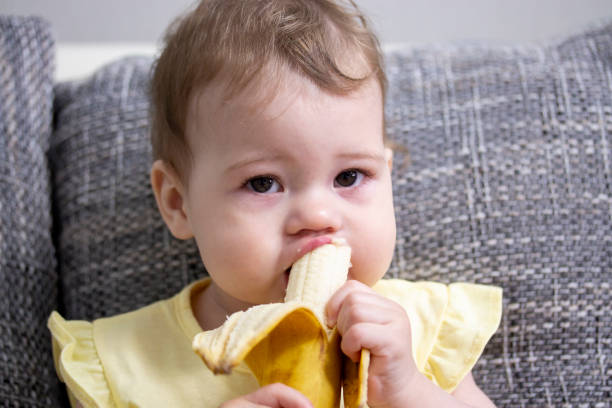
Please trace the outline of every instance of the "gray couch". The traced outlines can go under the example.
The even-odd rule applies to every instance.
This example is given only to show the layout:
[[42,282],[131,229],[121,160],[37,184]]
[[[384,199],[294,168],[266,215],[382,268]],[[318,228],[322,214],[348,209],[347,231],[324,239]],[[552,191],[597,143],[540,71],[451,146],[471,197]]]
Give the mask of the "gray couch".
[[[477,381],[500,407],[611,407],[612,312],[612,23],[599,23],[578,33],[543,44],[518,46],[466,43],[411,47],[386,52],[390,83],[386,122],[390,138],[411,153],[396,155],[394,172],[396,213],[398,220],[397,247],[389,276],[414,280],[469,281],[499,285],[504,288],[504,310],[501,325],[474,370]],[[148,179],[149,164],[147,83],[152,60],[148,58],[126,58],[108,65],[83,82],[53,83],[54,44],[49,25],[38,18],[1,17],[0,25],[0,407],[51,407],[67,405],[64,393],[54,374],[46,318],[54,308],[71,319],[91,319],[129,310],[175,293],[185,284],[205,274],[193,242],[179,242],[169,235],[156,211]]]

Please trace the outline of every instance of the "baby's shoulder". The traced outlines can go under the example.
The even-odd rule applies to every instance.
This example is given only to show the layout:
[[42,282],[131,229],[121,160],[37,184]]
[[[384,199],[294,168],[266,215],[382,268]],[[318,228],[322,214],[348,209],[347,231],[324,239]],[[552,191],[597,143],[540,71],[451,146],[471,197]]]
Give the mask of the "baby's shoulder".
[[93,323],[81,320],[66,321],[58,312],[53,312],[49,318],[47,324],[51,334],[54,362],[58,376],[68,387],[70,396],[81,402],[82,406],[92,406],[109,407],[113,405],[110,389],[103,372],[103,366],[96,349],[93,332]]
[[[182,385],[177,379],[181,378],[180,373],[186,370],[186,361],[190,372],[201,374],[203,364],[191,349],[191,338],[181,324],[180,314],[175,301],[168,299],[137,310],[92,321],[67,321],[56,312],[49,317],[49,328],[52,334],[55,363],[61,380],[65,382],[74,396],[86,406],[113,407],[112,398],[147,402],[139,406],[153,406],[152,395],[163,395],[165,399],[179,398]],[[160,383],[159,372],[167,376]],[[195,375],[202,382],[202,375]],[[111,395],[110,389],[115,390],[115,395]],[[182,406],[178,403],[172,406]]]
[[81,359],[87,357],[87,362],[99,364],[102,358],[106,357],[106,349],[113,355],[132,354],[139,353],[132,348],[140,349],[143,344],[161,331],[168,332],[169,327],[178,325],[171,311],[172,307],[168,301],[161,301],[136,310],[108,317],[100,318],[93,321],[79,320],[66,320],[56,311],[52,312],[48,320],[47,324],[52,336],[56,360],[64,356],[64,362],[68,354],[77,353]]
[[448,284],[426,281],[413,282],[399,279],[380,280],[373,288],[378,293],[396,302],[403,307],[410,320],[413,356],[418,369],[447,392],[451,392],[470,371],[490,338],[499,326],[502,310],[502,291],[499,287],[461,282]]
[[496,286],[462,282],[446,284],[432,281],[410,281],[402,279],[382,279],[373,286],[373,290],[384,296],[393,300],[403,305],[407,302],[411,304],[427,303],[442,304],[455,303],[496,304],[501,305],[502,289]]

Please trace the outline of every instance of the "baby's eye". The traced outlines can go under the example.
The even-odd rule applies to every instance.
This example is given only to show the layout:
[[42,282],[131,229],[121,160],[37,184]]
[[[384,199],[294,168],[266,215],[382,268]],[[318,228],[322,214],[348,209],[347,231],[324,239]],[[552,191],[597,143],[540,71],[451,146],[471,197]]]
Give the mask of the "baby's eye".
[[249,189],[257,193],[264,194],[280,192],[281,187],[277,180],[272,177],[268,176],[259,176],[248,180],[246,184]]
[[334,182],[336,186],[343,187],[349,187],[354,186],[360,184],[363,179],[364,175],[361,171],[353,169],[349,170],[346,170],[342,172],[335,178]]

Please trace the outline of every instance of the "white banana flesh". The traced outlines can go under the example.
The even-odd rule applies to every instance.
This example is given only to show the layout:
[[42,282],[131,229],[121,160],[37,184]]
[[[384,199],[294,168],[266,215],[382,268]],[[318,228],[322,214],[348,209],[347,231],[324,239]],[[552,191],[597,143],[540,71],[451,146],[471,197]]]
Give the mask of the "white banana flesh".
[[325,326],[325,308],[328,301],[331,297],[347,279],[350,262],[351,250],[344,240],[337,239],[330,244],[324,245],[305,255],[296,262],[292,267],[285,297],[285,303],[298,302],[310,308],[320,320],[321,324]]
[[306,254],[295,263],[291,270],[284,303],[258,305],[231,315],[223,325],[216,329],[200,333],[194,338],[192,346],[211,370],[216,373],[228,373],[243,360],[251,349],[268,334],[269,330],[285,317],[301,307],[311,311],[319,321],[322,327],[326,328],[325,319],[325,307],[332,294],[346,281],[350,264],[351,249],[344,240],[335,240],[330,244],[323,245]]

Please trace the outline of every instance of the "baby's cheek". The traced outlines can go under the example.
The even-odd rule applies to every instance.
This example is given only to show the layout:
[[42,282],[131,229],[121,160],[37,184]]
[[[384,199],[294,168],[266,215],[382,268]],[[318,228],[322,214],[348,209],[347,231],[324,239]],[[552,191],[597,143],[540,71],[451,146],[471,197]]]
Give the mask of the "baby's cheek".
[[368,246],[360,246],[354,249],[351,261],[353,266],[350,271],[349,278],[357,280],[369,286],[373,286],[376,282],[384,276],[389,266],[392,256],[392,252],[380,245],[373,248]]
[[279,252],[276,241],[271,237],[264,237],[264,230],[260,230],[259,234],[251,235],[249,228],[243,228],[239,233],[233,234],[231,229],[210,240],[206,248],[201,250],[203,262],[212,278],[226,291],[241,300],[253,303],[267,303],[272,298],[276,299],[279,295],[275,293],[278,279],[276,262]]
[[[393,215],[386,214],[386,217],[378,217],[378,223],[371,223],[369,228],[361,231],[356,238],[355,244],[353,244],[353,253],[352,262],[355,267],[352,278],[356,279],[370,286],[374,284],[385,275],[391,262],[395,245],[396,233],[394,219]],[[360,237],[368,237],[363,239]]]

